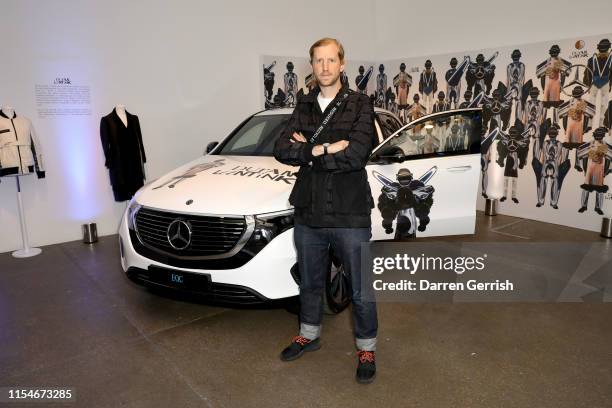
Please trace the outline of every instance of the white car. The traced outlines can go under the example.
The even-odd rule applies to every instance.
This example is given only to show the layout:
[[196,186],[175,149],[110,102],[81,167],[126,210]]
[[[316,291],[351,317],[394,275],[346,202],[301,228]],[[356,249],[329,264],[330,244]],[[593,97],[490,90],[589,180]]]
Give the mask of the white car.
[[[143,284],[167,287],[206,295],[225,303],[260,303],[298,296],[299,274],[293,240],[293,211],[288,201],[298,168],[282,164],[273,158],[273,145],[291,115],[292,109],[280,109],[257,113],[248,118],[220,143],[212,142],[207,149],[208,154],[175,170],[140,189],[128,205],[120,226],[119,235],[122,268],[130,279]],[[388,111],[376,109],[376,130],[380,143],[373,151],[366,168],[373,196],[377,205],[372,211],[372,240],[400,240],[415,237],[474,233],[477,192],[480,172],[481,109],[463,109],[424,116],[402,127],[398,119]],[[348,303],[348,279],[336,258],[332,256],[325,297],[329,311],[340,312]]]

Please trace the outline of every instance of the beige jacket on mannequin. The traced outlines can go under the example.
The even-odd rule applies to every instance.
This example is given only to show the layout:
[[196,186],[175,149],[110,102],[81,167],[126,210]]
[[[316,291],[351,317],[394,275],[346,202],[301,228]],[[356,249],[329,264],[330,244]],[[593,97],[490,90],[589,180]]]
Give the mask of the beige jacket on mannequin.
[[4,112],[0,111],[0,176],[36,172],[39,178],[45,177],[41,151],[31,122],[28,118],[14,114],[9,118]]

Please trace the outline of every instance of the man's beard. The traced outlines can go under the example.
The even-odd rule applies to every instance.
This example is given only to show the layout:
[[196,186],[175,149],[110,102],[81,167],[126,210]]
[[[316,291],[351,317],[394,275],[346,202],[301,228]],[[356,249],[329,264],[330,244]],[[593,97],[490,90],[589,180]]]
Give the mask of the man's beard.
[[317,78],[317,83],[318,81],[319,86],[323,86],[327,87],[329,86],[333,86],[340,82],[341,73],[339,75],[335,77],[331,77],[321,78],[322,79]]

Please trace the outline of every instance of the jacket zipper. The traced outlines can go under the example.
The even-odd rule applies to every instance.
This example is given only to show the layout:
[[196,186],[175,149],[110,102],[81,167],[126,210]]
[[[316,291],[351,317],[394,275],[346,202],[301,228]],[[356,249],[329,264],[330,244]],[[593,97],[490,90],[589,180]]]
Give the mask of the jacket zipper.
[[[17,144],[17,148],[19,159],[19,171],[20,173],[24,173],[23,168],[22,160],[20,152],[20,148],[19,144]],[[11,122],[15,135],[16,142],[18,142],[18,138],[15,126],[13,120],[13,118],[10,118]]]

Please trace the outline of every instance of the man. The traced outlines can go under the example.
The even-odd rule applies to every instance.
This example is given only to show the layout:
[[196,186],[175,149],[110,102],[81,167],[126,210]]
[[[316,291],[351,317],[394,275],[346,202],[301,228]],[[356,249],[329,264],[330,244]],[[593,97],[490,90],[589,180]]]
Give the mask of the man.
[[324,38],[311,45],[310,52],[312,69],[318,85],[312,92],[298,99],[296,108],[285,129],[275,144],[274,155],[279,162],[300,167],[289,201],[295,207],[295,221],[294,236],[300,274],[300,332],[282,352],[280,357],[284,361],[296,360],[305,352],[319,349],[322,317],[322,300],[326,275],[330,266],[330,248],[338,257],[351,278],[354,328],[358,353],[357,381],[364,384],[373,381],[376,369],[375,358],[377,323],[376,303],[363,301],[362,280],[370,275],[361,276],[361,243],[371,239],[371,223],[370,214],[374,204],[364,167],[373,147],[374,137],[374,116],[373,107],[367,95],[352,91],[339,80],[344,67],[344,49],[336,39]]

